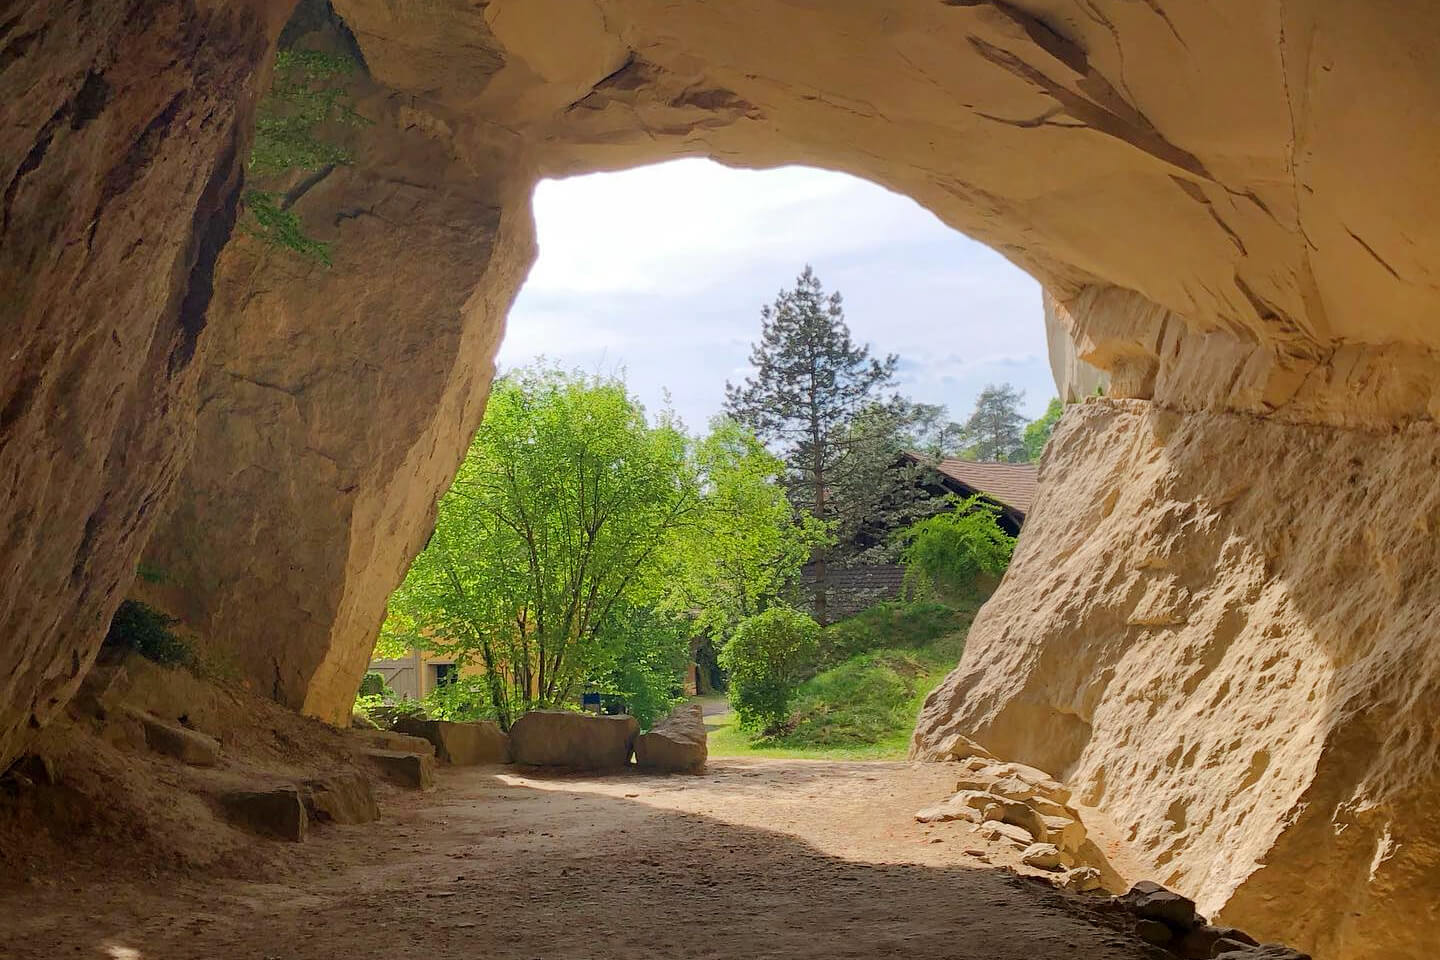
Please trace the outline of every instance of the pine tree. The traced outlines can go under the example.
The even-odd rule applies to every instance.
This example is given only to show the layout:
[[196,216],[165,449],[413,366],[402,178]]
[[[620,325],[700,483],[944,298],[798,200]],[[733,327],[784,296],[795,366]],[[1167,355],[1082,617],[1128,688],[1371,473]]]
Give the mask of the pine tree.
[[[846,486],[863,458],[855,455],[868,439],[866,431],[853,429],[862,412],[879,402],[893,381],[898,358],[891,354],[881,359],[872,358],[868,345],[855,345],[845,322],[840,293],[827,294],[808,264],[792,289],[781,292],[773,304],[762,308],[762,339],[752,347],[751,362],[756,371],[740,387],[727,383],[726,413],[776,448],[786,465],[791,502],[823,522],[833,522],[838,515],[834,492]],[[820,546],[814,553],[816,619],[826,623],[828,547]]]
[[1027,421],[1019,412],[1019,406],[1023,399],[1023,392],[1006,383],[1001,385],[987,385],[977,399],[974,411],[963,429],[966,440],[965,457],[972,460],[1021,462],[1029,460],[1023,438],[1023,431]]

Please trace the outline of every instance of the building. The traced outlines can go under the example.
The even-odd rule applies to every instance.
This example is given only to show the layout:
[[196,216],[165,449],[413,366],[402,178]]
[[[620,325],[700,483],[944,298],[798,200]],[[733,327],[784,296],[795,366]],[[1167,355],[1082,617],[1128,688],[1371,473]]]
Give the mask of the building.
[[935,473],[935,491],[936,495],[951,494],[963,497],[978,495],[1000,508],[999,524],[1012,536],[1017,536],[1032,505],[1037,485],[1038,467],[1032,463],[1008,463],[971,461],[949,458],[937,460],[911,450],[903,455],[910,463],[931,467]]
[[461,676],[483,675],[483,668],[476,665],[460,665],[450,656],[413,649],[406,657],[395,659],[375,659],[370,662],[369,671],[380,674],[391,689],[399,696],[417,700],[423,698],[439,686],[453,682]]
[[[937,460],[911,450],[902,455],[901,463],[929,468],[920,484],[934,498],[952,495],[964,498],[978,496],[998,507],[997,524],[1012,536],[1018,536],[1035,495],[1038,467],[1031,463],[980,462],[948,458]],[[903,590],[904,571],[901,565],[893,563],[861,563],[844,566],[832,565],[826,571],[827,621],[832,622],[854,615],[880,602],[898,598]],[[815,566],[807,565],[801,570],[802,596],[812,597],[816,588]]]

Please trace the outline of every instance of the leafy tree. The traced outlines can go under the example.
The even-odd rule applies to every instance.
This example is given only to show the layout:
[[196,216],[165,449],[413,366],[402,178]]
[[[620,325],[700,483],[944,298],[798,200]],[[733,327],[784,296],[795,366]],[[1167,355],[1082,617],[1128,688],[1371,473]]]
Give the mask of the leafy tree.
[[958,594],[971,588],[977,575],[983,573],[1001,575],[1009,564],[1015,542],[998,524],[999,507],[976,496],[963,499],[949,498],[953,509],[919,521],[902,532],[900,538],[904,545],[900,556],[906,568],[905,579],[908,592],[918,596],[930,596],[937,592]]
[[984,461],[1006,461],[1019,462],[1028,459],[1022,435],[1027,419],[1018,411],[1024,394],[1008,384],[987,385],[978,397],[974,411],[963,428],[966,444],[964,455],[969,459]]
[[1063,405],[1058,397],[1051,400],[1042,416],[1025,427],[1023,434],[1023,443],[1028,460],[1033,462],[1039,460],[1048,441],[1063,412]]
[[730,674],[729,700],[745,726],[774,730],[782,726],[788,718],[789,708],[799,685],[813,670],[818,650],[820,627],[813,619],[790,607],[775,606],[743,621],[719,654],[720,663]]
[[702,506],[698,480],[689,461],[687,437],[670,422],[650,426],[621,383],[540,369],[519,372],[496,383],[484,418],[453,485],[439,504],[434,533],[391,600],[390,630],[405,630],[410,643],[442,647],[462,660],[481,662],[496,718],[506,727],[525,710],[568,703],[584,682],[612,668],[628,639],[616,627],[625,606],[648,606],[662,599],[665,552],[694,521]]
[[796,521],[783,485],[784,463],[766,450],[756,437],[735,421],[721,417],[712,421],[710,434],[696,445],[695,459],[706,508],[697,518],[694,534],[676,545],[668,606],[674,613],[689,615],[697,635],[726,637],[741,620],[758,612],[789,588],[815,545],[827,539],[822,527],[806,515]]
[[764,606],[792,580],[816,535],[813,525],[796,525],[778,478],[782,466],[753,437],[731,422],[718,422],[709,437],[696,443],[666,417],[651,425],[621,382],[542,369],[520,371],[496,383],[484,418],[454,484],[439,505],[434,534],[393,597],[377,650],[428,647],[483,666],[489,713],[506,726],[527,709],[568,704],[583,686],[618,701],[646,722],[673,703],[696,631],[723,636],[740,620]]
[[[780,292],[773,304],[762,308],[762,339],[752,347],[751,362],[756,371],[739,386],[727,384],[726,412],[765,442],[776,444],[785,463],[791,503],[828,525],[837,515],[832,492],[845,483],[857,463],[852,454],[866,437],[855,429],[860,413],[880,401],[893,382],[897,357],[872,358],[868,346],[854,344],[845,321],[840,293],[827,294],[811,268],[807,265],[792,289]],[[821,543],[814,550],[817,585],[814,610],[823,622],[826,618],[826,566],[829,548]]]

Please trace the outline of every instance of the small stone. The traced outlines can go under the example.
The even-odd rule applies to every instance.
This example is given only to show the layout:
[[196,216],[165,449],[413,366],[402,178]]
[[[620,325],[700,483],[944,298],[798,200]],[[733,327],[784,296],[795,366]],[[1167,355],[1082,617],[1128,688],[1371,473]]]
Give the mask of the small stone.
[[1147,942],[1158,945],[1169,944],[1174,935],[1170,927],[1158,920],[1142,919],[1136,923],[1135,932],[1139,937]]
[[1031,845],[1034,841],[1032,835],[1025,829],[1016,825],[997,820],[987,820],[982,824],[983,834],[987,840],[995,842],[1007,841],[1023,848]]
[[1100,889],[1102,885],[1102,877],[1100,871],[1093,867],[1083,866],[1070,871],[1061,882],[1062,889],[1079,893],[1091,892]]
[[1061,851],[1052,843],[1034,843],[1023,852],[1021,858],[1022,863],[1038,869],[1053,870],[1062,870]]

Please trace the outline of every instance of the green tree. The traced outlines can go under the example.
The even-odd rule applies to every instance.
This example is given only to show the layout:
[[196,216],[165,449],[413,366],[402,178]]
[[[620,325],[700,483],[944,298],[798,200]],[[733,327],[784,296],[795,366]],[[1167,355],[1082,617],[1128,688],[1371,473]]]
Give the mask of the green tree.
[[912,595],[927,597],[937,593],[954,596],[969,590],[980,572],[1000,576],[1008,566],[1016,541],[998,525],[999,508],[976,495],[962,500],[950,498],[951,510],[918,521],[900,533],[906,588]]
[[719,654],[720,664],[730,675],[729,699],[744,726],[770,731],[779,729],[788,719],[790,705],[801,682],[813,671],[818,651],[820,627],[813,619],[789,607],[775,606],[742,622]]
[[944,406],[915,403],[899,397],[869,406],[858,415],[847,431],[846,469],[838,472],[832,495],[833,515],[831,528],[835,543],[830,553],[833,561],[840,564],[892,562],[897,558],[893,532],[944,507],[925,487],[934,477],[934,467],[907,459],[906,452],[918,452],[937,458],[951,454],[961,429],[949,420]]
[[707,635],[723,640],[742,619],[759,612],[790,588],[813,548],[827,538],[821,525],[806,515],[796,520],[783,484],[785,464],[767,450],[754,435],[734,421],[720,416],[712,421],[710,434],[697,444],[694,457],[706,508],[696,518],[694,535],[677,544],[669,577],[671,611],[690,615],[696,635]]
[[[837,516],[833,490],[844,484],[858,461],[851,455],[866,437],[855,429],[860,413],[884,398],[893,381],[898,358],[892,355],[876,360],[866,345],[855,345],[846,324],[839,292],[827,295],[812,269],[807,265],[792,289],[780,292],[773,304],[762,308],[761,340],[751,348],[754,372],[741,386],[727,384],[726,411],[733,419],[752,430],[763,442],[776,444],[787,469],[787,484],[792,504],[827,525]],[[816,575],[815,612],[822,622],[826,619],[828,546],[819,544],[813,553]]]
[[621,382],[581,378],[543,369],[522,371],[496,382],[485,416],[450,491],[440,501],[433,535],[391,600],[389,629],[407,631],[408,642],[446,649],[460,659],[481,662],[496,718],[506,726],[527,709],[567,704],[583,684],[612,670],[627,642],[621,610],[649,606],[663,599],[667,551],[695,522],[703,503],[685,435],[671,422],[650,425]]
[[1026,453],[1027,459],[1033,462],[1039,460],[1050,437],[1063,412],[1063,405],[1058,397],[1051,400],[1042,416],[1025,427],[1023,434],[1023,443]]
[[1018,410],[1024,394],[1007,383],[999,385],[987,385],[977,399],[975,409],[963,428],[966,446],[963,452],[967,459],[983,461],[1004,461],[1019,462],[1028,459],[1022,433],[1027,420]]

